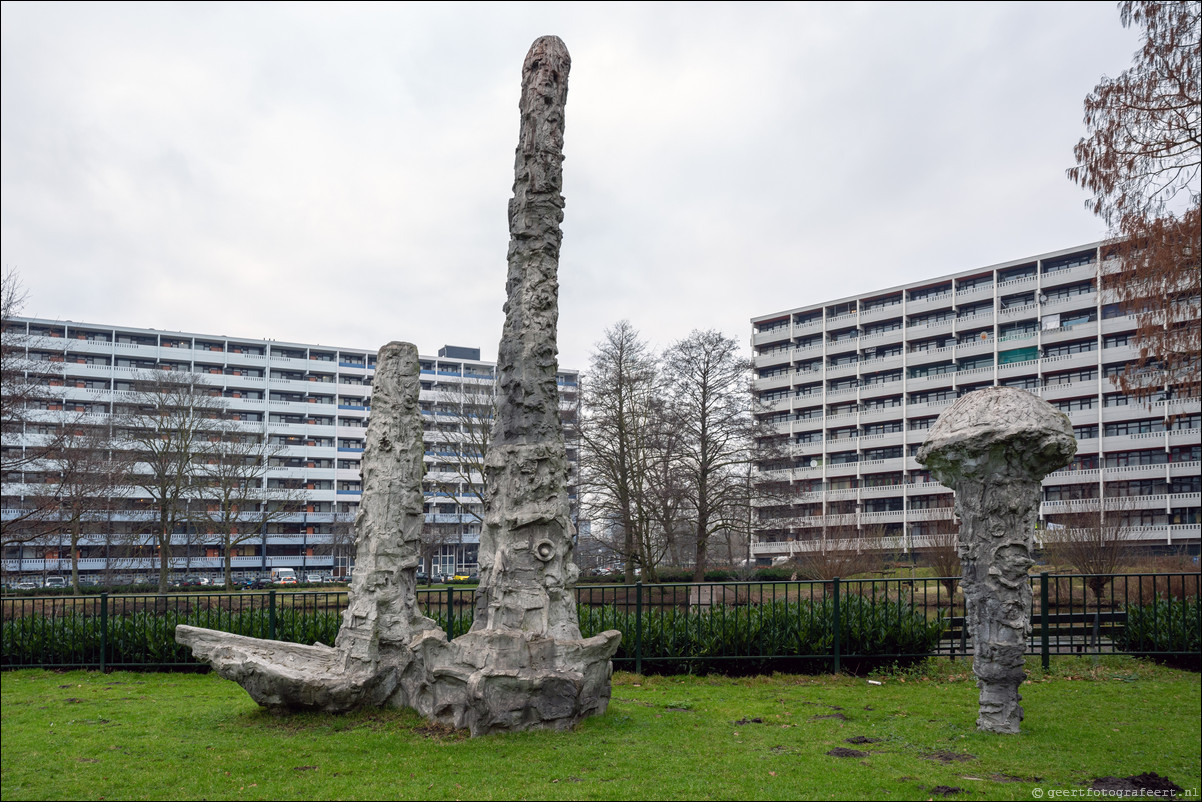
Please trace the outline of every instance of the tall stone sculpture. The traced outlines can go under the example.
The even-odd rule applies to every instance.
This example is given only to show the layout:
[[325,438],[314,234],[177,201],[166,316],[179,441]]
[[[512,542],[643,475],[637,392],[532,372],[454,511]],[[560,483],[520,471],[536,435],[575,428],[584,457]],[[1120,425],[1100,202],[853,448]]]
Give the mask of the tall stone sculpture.
[[471,667],[470,676],[447,669],[447,682],[459,677],[490,703],[476,707],[466,722],[474,732],[542,726],[560,727],[604,710],[609,698],[610,659],[620,643],[621,633],[612,630],[582,641],[571,587],[579,574],[572,560],[572,533],[566,484],[568,468],[557,393],[557,275],[563,213],[562,176],[564,117],[570,57],[562,40],[548,35],[535,41],[525,58],[520,106],[521,122],[515,161],[514,195],[509,204],[510,235],[505,323],[499,347],[497,412],[485,462],[487,489],[479,555],[481,579],[472,630],[450,644],[459,654],[450,664]]
[[239,682],[258,703],[271,708],[340,711],[363,705],[406,706],[433,720],[479,734],[535,728],[568,728],[585,716],[604,713],[610,697],[611,659],[622,637],[616,630],[581,639],[572,587],[576,579],[566,481],[568,469],[556,383],[557,268],[561,237],[563,116],[570,57],[558,37],[542,37],[534,42],[524,64],[514,195],[509,210],[511,236],[505,324],[498,355],[498,412],[486,462],[485,523],[480,546],[481,581],[472,630],[449,642],[441,628],[418,610],[415,588],[423,499],[421,486],[423,449],[416,347],[393,342],[381,350],[372,392],[373,407],[362,464],[364,488],[356,526],[356,564],[348,606],[334,647],[295,645],[180,625],[176,637],[221,675]]
[[525,59],[520,107],[521,127],[515,158],[514,196],[509,203],[510,235],[506,312],[497,365],[498,408],[485,462],[487,494],[479,554],[481,580],[473,631],[516,630],[567,639],[579,639],[574,598],[564,591],[577,580],[577,571],[571,561],[572,535],[567,487],[568,465],[562,431],[557,384],[557,276],[564,202],[561,194],[565,105],[571,59],[561,39],[548,35],[535,41]]
[[916,458],[955,493],[955,509],[961,523],[957,544],[962,566],[967,628],[974,642],[974,669],[980,691],[978,729],[1000,733],[1017,733],[1023,715],[1018,688],[1024,679],[1023,658],[1029,636],[1032,598],[1028,574],[1044,476],[1068,463],[1077,449],[1069,419],[1033,394],[1016,388],[990,387],[964,396],[938,418]]

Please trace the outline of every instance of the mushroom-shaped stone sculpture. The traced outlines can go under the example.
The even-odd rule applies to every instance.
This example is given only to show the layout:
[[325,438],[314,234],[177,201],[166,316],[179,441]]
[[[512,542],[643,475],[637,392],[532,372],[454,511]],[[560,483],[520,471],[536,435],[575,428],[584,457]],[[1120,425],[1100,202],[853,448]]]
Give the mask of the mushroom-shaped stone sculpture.
[[936,479],[955,491],[955,509],[961,523],[957,546],[962,566],[967,628],[974,645],[974,669],[980,691],[978,729],[1002,733],[1017,733],[1023,715],[1017,688],[1024,679],[1023,657],[1030,632],[1031,592],[1028,576],[1033,538],[1041,499],[1040,482],[1044,476],[1068,463],[1077,450],[1069,418],[1032,393],[1015,388],[987,387],[964,396],[940,416],[917,455],[917,461],[929,469]]

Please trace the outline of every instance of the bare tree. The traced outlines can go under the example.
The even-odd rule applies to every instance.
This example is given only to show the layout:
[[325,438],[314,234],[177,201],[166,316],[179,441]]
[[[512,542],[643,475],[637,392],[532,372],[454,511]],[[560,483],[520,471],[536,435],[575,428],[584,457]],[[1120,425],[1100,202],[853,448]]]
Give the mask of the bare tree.
[[949,599],[954,596],[962,570],[958,546],[959,525],[953,518],[946,518],[927,521],[924,528],[929,544],[924,549],[928,560],[947,591]]
[[713,330],[696,331],[674,345],[664,355],[665,369],[671,396],[671,419],[683,435],[679,467],[686,477],[691,496],[689,512],[696,544],[693,581],[702,582],[707,568],[710,537],[733,519],[743,515],[740,501],[745,498],[745,468],[753,459],[749,385],[750,363],[739,355],[737,341]]
[[[432,561],[434,554],[444,545],[463,543],[465,519],[482,525],[487,482],[484,462],[492,432],[496,406],[496,384],[490,379],[466,377],[450,385],[441,384],[435,389],[432,409],[434,422],[427,424],[428,449],[432,444],[435,454],[434,461],[426,477],[426,488],[445,501],[435,501],[434,519],[426,522],[422,529],[423,559]],[[449,522],[439,519],[448,513],[440,509],[442,505],[453,506],[455,519]]]
[[196,502],[193,508],[193,522],[198,525],[206,539],[215,539],[222,552],[224,582],[227,588],[233,588],[232,559],[235,548],[257,538],[268,524],[295,514],[303,509],[306,495],[299,483],[269,488],[267,478],[272,460],[286,451],[283,446],[272,444],[260,431],[235,420],[225,418],[212,422],[212,427],[201,433],[195,446],[193,492]]
[[1122,259],[1123,268],[1113,289],[1127,311],[1137,316],[1140,357],[1117,379],[1124,392],[1144,398],[1169,386],[1188,396],[1199,394],[1200,297],[1199,184],[1202,156],[1202,3],[1195,1],[1124,0],[1119,5],[1122,26],[1142,28],[1144,41],[1133,66],[1114,79],[1105,78],[1085,100],[1086,135],[1073,150],[1078,165],[1068,170],[1068,177],[1094,195],[1087,205],[1107,222],[1115,239],[1108,253]]
[[653,404],[661,395],[657,358],[629,321],[623,320],[605,331],[602,341],[596,344],[583,385],[583,413],[581,427],[581,467],[582,489],[594,528],[616,532],[622,538],[617,546],[624,564],[627,582],[634,582],[636,566],[651,572],[647,579],[654,579],[654,559],[643,549],[649,539],[649,516],[645,507],[655,408]]
[[80,592],[79,563],[81,543],[98,528],[102,528],[122,490],[128,482],[130,462],[128,453],[117,449],[112,437],[108,420],[101,422],[74,421],[66,427],[63,438],[53,460],[53,491],[35,502],[50,511],[46,517],[65,538],[71,563],[71,583],[76,592]]
[[151,536],[159,557],[159,593],[167,592],[172,562],[173,536],[178,528],[190,526],[188,506],[197,488],[196,458],[204,452],[209,433],[220,429],[220,419],[225,408],[218,390],[198,374],[154,370],[138,374],[133,383],[134,389],[124,394],[115,413],[120,436],[137,461],[130,480],[149,495],[155,514],[154,528]]
[[876,529],[861,529],[853,522],[824,524],[822,537],[802,544],[802,548],[793,555],[792,560],[796,565],[798,576],[804,579],[829,581],[835,578],[846,578],[879,569],[882,563],[879,540],[884,533]]
[[[45,483],[46,476],[53,472],[55,455],[61,450],[66,429],[63,424],[62,391],[54,391],[53,384],[61,384],[63,362],[37,358],[42,338],[29,334],[25,322],[14,320],[28,297],[16,270],[6,270],[0,280],[0,432],[4,440],[0,447],[0,475],[6,487],[41,483],[48,490],[57,491],[58,483]],[[9,499],[6,508],[17,511],[0,520],[0,545],[7,546],[35,542],[56,528],[57,496],[55,492],[25,494],[23,499]]]
[[1066,565],[1085,577],[1085,583],[1100,605],[1106,588],[1130,557],[1134,531],[1129,518],[1134,509],[1133,498],[1119,496],[1107,499],[1090,499],[1070,502],[1064,512],[1049,515],[1047,527],[1043,531],[1043,550],[1057,564]]

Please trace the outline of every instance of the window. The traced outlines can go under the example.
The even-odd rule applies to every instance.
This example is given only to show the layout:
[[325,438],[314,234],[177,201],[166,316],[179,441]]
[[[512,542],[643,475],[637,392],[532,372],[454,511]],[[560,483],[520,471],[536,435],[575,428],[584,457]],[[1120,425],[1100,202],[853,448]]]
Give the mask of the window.
[[870,400],[863,403],[862,407],[865,412],[878,409],[897,407],[902,405],[902,400],[901,396],[892,396],[885,398],[879,398]]
[[1202,427],[1202,415],[1196,413],[1187,415],[1183,415],[1172,418],[1169,428],[1173,430],[1178,430],[1197,429]]
[[1091,396],[1089,397],[1070,399],[1056,402],[1053,404],[1060,412],[1070,412],[1078,410],[1082,410],[1093,409],[1095,406],[1096,398]]
[[1103,347],[1108,348],[1124,346],[1130,344],[1134,335],[1131,333],[1124,333],[1122,334],[1108,335],[1104,337]]
[[1074,437],[1078,440],[1097,439],[1099,429],[1097,425],[1085,425],[1083,426],[1077,426],[1073,427]]
[[1160,449],[1120,452],[1105,455],[1105,467],[1120,467],[1142,465],[1164,464],[1169,461],[1169,454]]
[[1061,373],[1047,375],[1045,378],[1045,386],[1053,386],[1072,383],[1080,381],[1089,381],[1097,379],[1097,369],[1090,368],[1076,371],[1069,371]]
[[952,288],[951,282],[910,290],[909,295],[910,301],[916,301],[934,297],[938,295],[950,292]]
[[1105,435],[1110,436],[1115,436],[1157,432],[1163,432],[1166,428],[1163,420],[1158,419],[1152,420],[1123,421],[1105,424]]
[[1064,343],[1046,347],[1043,355],[1047,358],[1079,353],[1083,353],[1092,351],[1096,349],[1097,345],[1095,338],[1068,343]]
[[1064,299],[1086,294],[1093,293],[1094,288],[1092,280],[1064,286],[1044,289],[1043,293],[1048,302]]
[[1044,501],[1058,501],[1090,499],[1099,498],[1099,489],[1096,483],[1091,482],[1082,484],[1050,485],[1044,487]]

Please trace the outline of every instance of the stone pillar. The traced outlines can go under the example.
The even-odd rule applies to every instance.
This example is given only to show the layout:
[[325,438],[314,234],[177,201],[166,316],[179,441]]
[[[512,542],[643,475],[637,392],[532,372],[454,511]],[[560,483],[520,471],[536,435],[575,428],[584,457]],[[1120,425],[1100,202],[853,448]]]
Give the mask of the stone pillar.
[[380,350],[372,386],[373,408],[366,435],[367,443],[362,462],[363,493],[356,523],[356,563],[346,611],[334,647],[317,644],[312,646],[253,638],[184,625],[176,627],[176,641],[191,647],[196,658],[208,661],[218,674],[241,684],[258,704],[278,710],[315,709],[338,713],[360,706],[391,704],[416,706],[430,683],[426,666],[410,646],[415,640],[446,644],[438,624],[419,613],[415,591],[423,511],[423,429],[418,400],[420,386],[417,348],[409,343],[391,342]]
[[420,563],[420,535],[424,519],[422,481],[424,470],[423,428],[419,404],[420,370],[417,347],[411,343],[391,342],[380,349],[372,385],[372,408],[361,465],[362,495],[355,523],[356,560],[350,588],[349,601],[335,645],[346,652],[348,659],[374,666],[379,662],[380,647],[406,647],[414,632],[439,629],[437,623],[418,612],[416,601],[416,570]]
[[918,453],[917,461],[927,467],[935,478],[955,491],[955,509],[961,523],[957,544],[962,567],[967,626],[974,645],[974,669],[980,691],[978,729],[1001,733],[1017,733],[1023,714],[1018,687],[1025,678],[1024,654],[1030,632],[1031,598],[1028,570],[1032,563],[1031,551],[1041,498],[1041,480],[1047,474],[1067,464],[1077,449],[1069,419],[1034,394],[1014,388],[988,387],[962,397],[939,417]]
[[534,42],[524,60],[520,104],[520,133],[515,158],[514,196],[509,203],[510,233],[504,328],[499,347],[497,370],[498,391],[497,412],[485,462],[487,488],[479,554],[480,577],[473,631],[519,631],[527,635],[572,640],[580,639],[574,598],[569,590],[579,574],[572,560],[572,530],[567,489],[568,464],[562,430],[557,383],[558,268],[564,200],[561,194],[565,103],[571,59],[563,42],[556,36],[543,36]]

